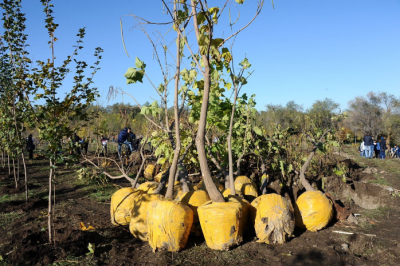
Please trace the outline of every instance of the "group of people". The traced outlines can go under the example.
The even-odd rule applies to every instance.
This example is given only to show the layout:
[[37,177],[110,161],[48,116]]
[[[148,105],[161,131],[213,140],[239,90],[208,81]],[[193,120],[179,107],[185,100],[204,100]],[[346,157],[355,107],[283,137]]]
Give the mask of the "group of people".
[[363,139],[363,141],[359,147],[360,156],[372,159],[375,154],[375,158],[384,159],[386,158],[386,152],[390,153],[391,157],[396,158],[400,158],[400,151],[396,145],[395,144],[393,148],[389,149],[388,149],[386,141],[384,137],[381,137],[380,141],[376,141],[370,134],[371,133],[367,132]]
[[140,144],[142,138],[141,137],[137,138],[136,137],[135,135],[129,127],[126,127],[119,133],[117,141],[118,145],[118,153],[119,157],[121,157],[121,153],[122,145],[126,145],[128,148],[130,153],[138,150],[139,148],[139,142]]

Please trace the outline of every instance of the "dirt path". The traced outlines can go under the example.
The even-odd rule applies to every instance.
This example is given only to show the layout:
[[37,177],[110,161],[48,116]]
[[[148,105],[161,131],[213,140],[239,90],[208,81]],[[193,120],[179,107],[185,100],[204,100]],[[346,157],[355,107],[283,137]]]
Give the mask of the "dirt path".
[[[352,265],[397,265],[400,258],[400,213],[398,209],[400,198],[395,190],[389,191],[381,186],[400,189],[400,160],[369,160],[357,157],[355,152],[347,147],[343,155],[352,159],[354,166],[347,184],[337,177],[327,177],[326,190],[349,207],[352,213],[358,214],[358,224],[338,222],[319,232],[295,231],[295,237],[283,245],[269,245],[256,243],[254,233],[246,232],[244,242],[239,247],[226,252],[214,251],[208,248],[203,237],[191,237],[186,248],[178,253],[159,252],[153,253],[149,245],[133,238],[127,227],[115,227],[110,222],[109,206],[111,194],[116,191],[118,186],[129,186],[125,181],[111,182],[102,188],[95,181],[79,180],[76,172],[81,166],[74,166],[69,169],[60,168],[56,186],[56,243],[54,247],[47,244],[46,224],[47,220],[47,188],[48,166],[47,161],[32,161],[29,167],[30,189],[30,202],[24,203],[24,189],[14,189],[13,176],[8,176],[8,170],[0,168],[0,265],[192,265]],[[79,222],[94,226],[95,231],[80,231]],[[87,255],[89,242],[95,246],[95,255]],[[363,202],[370,207],[374,204],[378,204],[376,208],[362,208]],[[333,231],[340,231],[355,234],[340,234]]]

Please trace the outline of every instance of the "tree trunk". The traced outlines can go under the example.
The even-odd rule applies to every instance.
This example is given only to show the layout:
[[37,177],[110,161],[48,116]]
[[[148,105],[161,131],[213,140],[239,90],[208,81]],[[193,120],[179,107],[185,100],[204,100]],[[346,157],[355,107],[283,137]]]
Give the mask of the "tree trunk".
[[[201,110],[198,130],[195,143],[197,148],[198,156],[200,164],[202,176],[205,184],[206,189],[210,197],[213,202],[225,202],[224,198],[217,188],[212,179],[210,170],[208,166],[205,148],[205,132],[207,119],[207,115],[209,100],[209,96],[211,84],[210,74],[209,55],[202,55],[202,59],[204,66],[204,87]],[[193,0],[191,0],[193,20],[195,33],[196,34],[197,42],[199,41],[199,30],[197,20],[197,13],[196,9],[197,3]],[[210,31],[210,42],[212,37]]]
[[229,132],[227,140],[228,142],[228,147],[229,167],[229,182],[231,193],[231,195],[235,195],[235,190],[233,172],[233,167],[232,148],[231,143],[233,124],[234,117],[236,106],[236,104],[238,92],[237,84],[236,86],[234,79],[233,81],[235,88],[235,93],[234,100],[232,108],[230,124],[229,128]]
[[[261,189],[261,194],[263,195],[267,194],[267,188],[268,182],[268,178],[265,178],[261,186],[260,191]],[[263,159],[261,159],[261,164],[262,176],[266,175],[266,166]]]
[[53,235],[52,220],[53,216],[52,209],[52,186],[52,181],[53,173],[52,162],[50,159],[50,168],[49,183],[48,210],[48,225],[49,243],[52,244],[53,242]]
[[9,176],[11,174],[10,161],[9,154],[7,153],[8,162]]
[[[175,133],[176,141],[173,161],[170,169],[169,176],[168,188],[165,197],[173,200],[174,194],[174,189],[175,175],[180,154],[181,147],[181,143],[179,125],[180,125],[178,109],[178,93],[179,89],[180,71],[180,63],[181,59],[180,50],[180,35],[181,34],[177,33],[176,45],[177,49],[176,56],[176,67],[175,82],[174,101],[174,105],[175,127]],[[174,2],[174,18],[177,22],[177,4],[178,3]],[[178,30],[180,30],[178,25],[176,21],[175,24]]]
[[14,178],[15,182],[15,187],[18,188],[18,182],[16,174],[15,163],[14,159],[12,159],[13,169]]
[[17,179],[19,183],[20,177],[20,161],[18,157],[17,162]]
[[28,184],[27,171],[26,164],[23,152],[22,154],[22,158],[24,169],[25,189],[25,197],[27,203],[28,200]]

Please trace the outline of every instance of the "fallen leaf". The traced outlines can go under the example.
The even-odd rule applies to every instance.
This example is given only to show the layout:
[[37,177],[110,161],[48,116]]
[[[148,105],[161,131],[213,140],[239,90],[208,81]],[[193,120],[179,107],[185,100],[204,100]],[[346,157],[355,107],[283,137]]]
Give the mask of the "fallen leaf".
[[82,231],[95,230],[95,228],[89,225],[88,227],[85,226],[83,222],[79,222],[81,223],[79,225]]

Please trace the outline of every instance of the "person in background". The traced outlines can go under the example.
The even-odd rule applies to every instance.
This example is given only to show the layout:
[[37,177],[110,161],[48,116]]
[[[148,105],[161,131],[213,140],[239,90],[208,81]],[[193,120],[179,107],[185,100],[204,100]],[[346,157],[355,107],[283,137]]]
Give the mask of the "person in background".
[[398,150],[398,149],[397,145],[393,145],[395,146],[392,148],[392,158],[397,158]]
[[88,136],[85,140],[85,138],[83,139],[81,144],[82,146],[82,150],[84,151],[85,155],[86,155],[88,151],[88,147],[90,142],[90,138]]
[[131,151],[132,151],[132,147],[130,142],[127,141],[127,140],[130,135],[130,129],[126,127],[125,127],[119,134],[117,142],[118,142],[118,154],[121,159],[121,146],[124,144],[128,146],[130,150]]
[[385,159],[385,158],[386,142],[384,138],[385,137],[381,137],[380,148],[380,159]]
[[107,154],[107,143],[109,139],[107,138],[103,135],[101,137],[101,141],[100,139],[102,146],[101,154],[105,154],[103,155]]
[[373,139],[370,135],[369,131],[368,133],[367,131],[366,134],[363,139],[364,143],[365,157],[368,158],[372,158]]
[[375,158],[379,158],[380,150],[380,143],[375,141],[374,142],[374,146]]
[[[76,151],[76,152],[78,155],[81,154],[80,144],[81,138],[76,134],[78,133],[74,133],[72,140],[73,145],[76,146]],[[77,146],[75,145],[79,145]]]
[[129,133],[127,140],[131,145],[132,149],[131,147],[131,152],[135,151],[134,150],[134,148],[133,144],[135,139],[135,135],[132,131],[130,127],[129,129],[128,127]]
[[33,158],[33,152],[35,148],[34,142],[32,138],[32,134],[30,134],[26,140],[26,148],[29,153],[29,159],[32,160]]
[[365,153],[364,146],[364,141],[360,144],[359,149],[360,155],[361,157],[365,156],[364,151]]

